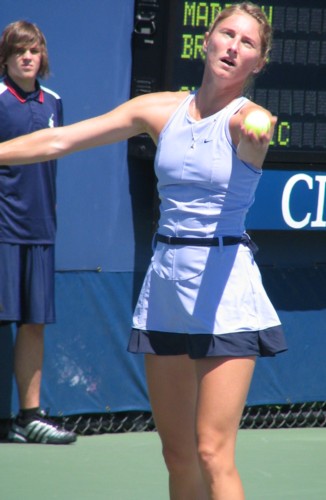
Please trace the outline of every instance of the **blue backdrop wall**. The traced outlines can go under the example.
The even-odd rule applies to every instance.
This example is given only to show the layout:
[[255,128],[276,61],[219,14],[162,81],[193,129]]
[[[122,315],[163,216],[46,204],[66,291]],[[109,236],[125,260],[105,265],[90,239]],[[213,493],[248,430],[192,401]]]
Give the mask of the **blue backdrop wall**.
[[[58,183],[58,219],[56,289],[57,323],[47,328],[42,395],[42,403],[54,415],[63,415],[112,411],[149,410],[142,358],[126,353],[132,311],[150,255],[150,243],[156,211],[152,165],[149,161],[137,162],[127,158],[127,144],[123,143],[65,157],[59,162]],[[1,30],[11,21],[24,18],[37,23],[46,34],[52,71],[51,79],[42,83],[57,91],[64,100],[65,124],[105,112],[129,98],[132,66],[131,41],[134,7],[134,0],[57,0],[53,7],[42,0],[1,0]],[[274,231],[259,231],[254,234],[261,248],[258,259],[266,287],[283,321],[290,350],[276,359],[259,360],[248,399],[250,405],[322,400],[326,398],[325,377],[326,368],[322,354],[325,350],[326,286],[324,229],[317,234],[298,231],[289,235],[283,221],[271,227]],[[0,419],[17,411],[17,396],[12,374],[12,351],[14,330],[2,326],[0,338]],[[252,229],[265,229],[262,214],[276,199],[259,194],[250,219]],[[274,172],[266,176],[260,189],[269,189],[269,179],[276,177],[275,190],[280,194],[283,177]],[[281,220],[281,211],[277,200],[276,216]]]

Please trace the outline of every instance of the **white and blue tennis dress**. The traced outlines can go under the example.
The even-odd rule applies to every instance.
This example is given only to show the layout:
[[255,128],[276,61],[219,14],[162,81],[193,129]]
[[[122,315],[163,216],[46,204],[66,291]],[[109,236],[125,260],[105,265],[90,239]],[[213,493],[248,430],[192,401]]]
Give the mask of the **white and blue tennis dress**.
[[[235,237],[240,239],[245,233],[245,217],[254,200],[255,191],[261,176],[261,170],[238,159],[229,131],[229,120],[248,100],[243,97],[237,98],[222,110],[209,117],[196,121],[189,115],[189,104],[195,95],[189,94],[171,117],[160,134],[155,161],[155,165],[160,203],[159,235],[182,238],[181,244],[170,244],[168,238],[164,241],[156,241],[153,256],[143,284],[133,318],[132,332],[128,350],[132,352],[150,352],[158,354],[181,354],[186,352],[192,357],[224,355],[240,356],[247,355],[271,356],[287,349],[279,318],[264,289],[259,271],[247,238],[244,243],[224,244],[223,237]],[[218,246],[195,246],[186,242],[185,238],[198,238],[217,239]],[[175,352],[165,345],[171,340],[178,345]]]

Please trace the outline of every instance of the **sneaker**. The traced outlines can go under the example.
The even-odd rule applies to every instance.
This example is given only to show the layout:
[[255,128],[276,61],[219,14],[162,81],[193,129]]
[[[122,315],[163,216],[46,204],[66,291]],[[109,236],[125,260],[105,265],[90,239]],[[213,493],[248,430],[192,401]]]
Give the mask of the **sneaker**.
[[51,444],[68,444],[76,441],[77,437],[75,433],[61,428],[53,422],[46,418],[46,414],[43,410],[39,410],[36,417],[25,426],[19,425],[19,420],[17,419],[12,425],[8,435],[8,440],[17,443],[28,443]]

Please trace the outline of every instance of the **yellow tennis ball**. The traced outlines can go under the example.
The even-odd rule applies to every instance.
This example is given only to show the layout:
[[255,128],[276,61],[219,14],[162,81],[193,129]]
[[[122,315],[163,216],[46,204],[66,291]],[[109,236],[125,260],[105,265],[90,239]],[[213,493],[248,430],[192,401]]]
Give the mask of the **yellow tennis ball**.
[[268,132],[271,126],[271,123],[268,115],[264,112],[259,110],[255,110],[247,115],[244,121],[244,125],[246,130],[256,132],[254,133],[258,136],[263,133]]

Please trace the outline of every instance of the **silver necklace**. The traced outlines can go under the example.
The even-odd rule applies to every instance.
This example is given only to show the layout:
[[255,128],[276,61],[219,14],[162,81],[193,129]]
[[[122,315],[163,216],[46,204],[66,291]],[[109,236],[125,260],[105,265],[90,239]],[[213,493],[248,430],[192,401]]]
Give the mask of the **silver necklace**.
[[[191,149],[195,149],[196,144],[199,140],[205,136],[203,143],[211,142],[213,139],[212,135],[217,119],[216,117],[207,123],[196,122],[192,122],[191,125],[191,133],[192,137],[191,144]],[[198,133],[196,133],[196,126],[197,124],[197,129],[202,127],[202,130]]]

